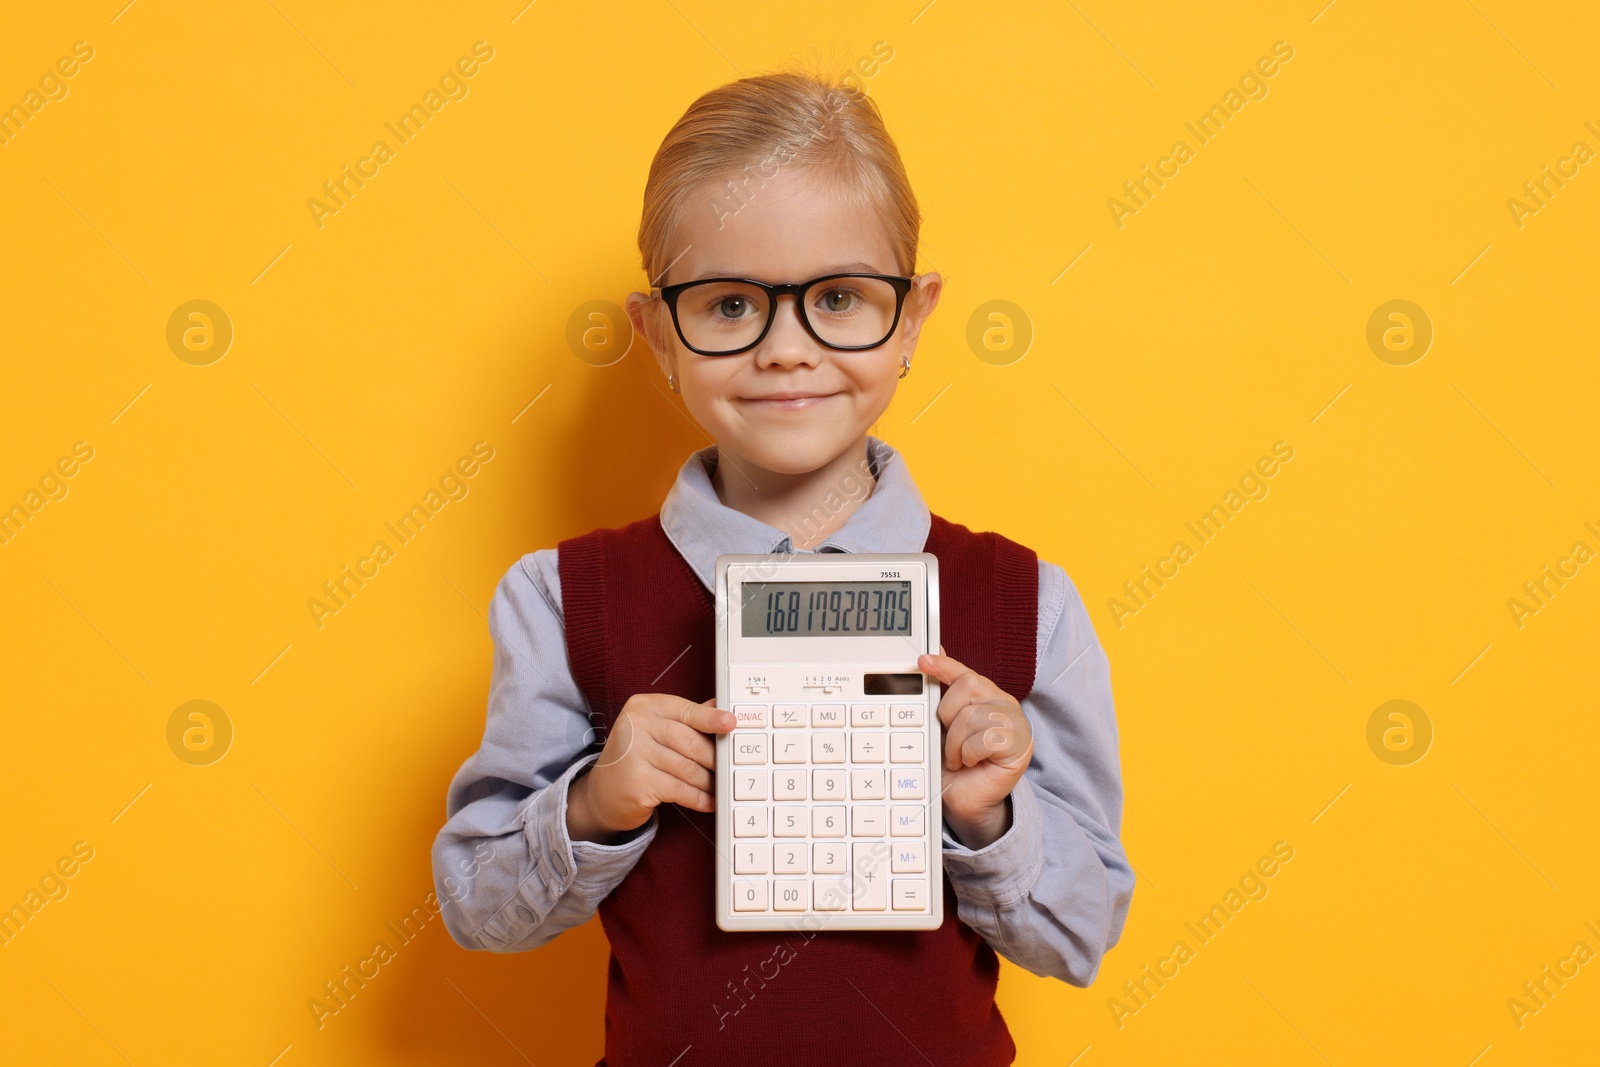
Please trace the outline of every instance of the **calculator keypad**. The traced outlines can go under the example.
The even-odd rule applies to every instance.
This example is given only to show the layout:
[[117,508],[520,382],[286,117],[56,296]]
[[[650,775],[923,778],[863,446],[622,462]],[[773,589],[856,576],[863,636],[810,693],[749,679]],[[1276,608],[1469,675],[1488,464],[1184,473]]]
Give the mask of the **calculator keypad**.
[[815,703],[733,704],[736,724],[731,736],[733,759],[733,904],[735,912],[784,912],[925,913],[930,909],[927,816],[930,784],[926,760],[928,745],[928,709],[921,703]]

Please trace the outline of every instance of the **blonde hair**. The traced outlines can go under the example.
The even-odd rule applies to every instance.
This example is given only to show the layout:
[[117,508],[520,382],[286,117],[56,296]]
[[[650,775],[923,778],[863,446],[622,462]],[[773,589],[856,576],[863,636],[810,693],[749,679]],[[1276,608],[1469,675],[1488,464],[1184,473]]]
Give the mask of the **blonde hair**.
[[[846,193],[867,204],[884,222],[902,274],[914,273],[921,216],[898,151],[875,102],[853,85],[850,74],[835,81],[800,70],[749,76],[709,91],[694,101],[664,138],[653,159],[646,184],[638,240],[642,263],[651,285],[665,284],[665,273],[684,249],[673,246],[676,226],[692,210],[710,211],[721,220],[733,215],[785,166],[812,167],[835,178]],[[691,201],[707,184],[725,182],[715,198],[700,205]]]

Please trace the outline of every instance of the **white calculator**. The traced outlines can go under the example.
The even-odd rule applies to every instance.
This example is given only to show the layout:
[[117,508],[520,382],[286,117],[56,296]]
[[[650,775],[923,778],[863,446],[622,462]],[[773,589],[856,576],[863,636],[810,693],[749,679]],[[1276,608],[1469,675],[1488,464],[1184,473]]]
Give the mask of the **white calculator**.
[[717,706],[733,711],[737,725],[716,739],[717,925],[727,931],[802,929],[933,929],[943,923],[940,685],[917,670],[917,657],[939,649],[937,558],[931,554],[823,553],[819,554],[723,554],[716,563]]

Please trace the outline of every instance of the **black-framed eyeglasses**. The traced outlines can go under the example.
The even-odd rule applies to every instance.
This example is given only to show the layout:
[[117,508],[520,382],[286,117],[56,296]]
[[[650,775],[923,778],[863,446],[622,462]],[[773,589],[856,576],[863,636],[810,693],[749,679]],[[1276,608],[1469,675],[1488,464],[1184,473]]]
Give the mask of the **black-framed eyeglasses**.
[[[906,295],[912,289],[914,278],[870,273],[843,273],[820,277],[807,282],[771,285],[745,278],[701,279],[653,289],[668,306],[681,342],[692,351],[707,356],[739,355],[762,343],[775,319],[778,297],[792,294],[802,325],[818,343],[833,350],[854,351],[877,348],[887,342],[896,330]],[[819,296],[815,307],[809,299],[814,292]]]

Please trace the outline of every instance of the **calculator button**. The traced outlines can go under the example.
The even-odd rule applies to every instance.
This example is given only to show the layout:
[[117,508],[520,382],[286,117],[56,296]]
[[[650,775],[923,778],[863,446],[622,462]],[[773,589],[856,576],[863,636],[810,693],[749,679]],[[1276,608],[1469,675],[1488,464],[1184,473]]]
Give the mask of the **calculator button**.
[[808,887],[805,879],[777,879],[772,884],[773,893],[772,908],[778,911],[804,911],[807,906]]
[[765,704],[735,704],[732,709],[736,719],[735,728],[766,728],[768,724],[768,710]]
[[890,832],[892,836],[904,836],[919,837],[925,835],[924,822],[924,808],[919,805],[893,805],[890,815]]
[[767,902],[768,884],[766,879],[756,878],[734,878],[733,889],[734,911],[767,911]]
[[734,809],[733,827],[735,837],[767,837],[768,807],[756,805],[737,805]]
[[881,837],[885,834],[886,812],[884,805],[856,805],[851,807],[851,832],[853,836]]
[[734,873],[739,874],[767,874],[771,853],[771,846],[764,843],[739,843],[734,848]]
[[848,877],[821,877],[813,879],[813,909],[819,911],[845,911],[851,898],[851,887]]
[[928,907],[928,884],[926,879],[909,879],[897,878],[893,880],[892,898],[894,910],[919,911],[926,911]]
[[806,860],[807,846],[803,844],[783,843],[773,846],[773,874],[806,874]]
[[845,798],[846,776],[844,770],[818,769],[813,771],[812,799],[821,800],[841,800]]
[[843,837],[845,833],[846,811],[844,805],[819,805],[811,808],[811,837]]
[[892,726],[924,726],[926,709],[923,704],[895,704],[890,706],[890,721]]
[[813,861],[812,870],[819,874],[842,874],[846,872],[846,845],[842,842],[818,842],[813,845]]
[[781,764],[794,764],[806,762],[806,746],[804,737],[800,735],[786,734],[778,734],[776,742],[773,748],[773,762]]
[[852,769],[850,773],[851,779],[851,795],[854,800],[875,799],[884,799],[886,795],[885,790],[885,772],[880,769]]
[[897,763],[922,763],[925,758],[925,734],[920,732],[908,732],[902,733],[897,732],[892,735],[890,746],[890,761]]
[[741,769],[734,772],[734,800],[767,800],[769,778],[770,772],[763,770],[747,770]]
[[778,770],[773,772],[773,800],[806,800],[805,771]]
[[816,727],[843,727],[845,723],[845,706],[841,704],[818,704],[812,706],[812,725]]
[[773,707],[773,726],[780,728],[789,728],[802,727],[806,725],[806,718],[807,706],[803,704],[778,704]]
[[740,732],[731,738],[734,748],[734,764],[766,764],[768,755],[768,735],[764,733],[753,733],[747,734]]
[[851,733],[851,761],[857,763],[883,763],[886,746],[886,735],[883,731],[865,730]]
[[888,853],[886,843],[878,842],[853,842],[853,858],[851,879],[854,911],[884,911],[887,905],[889,879],[887,868]]
[[820,763],[843,762],[845,745],[843,731],[825,731],[811,733],[812,762]]
[[895,842],[892,847],[891,868],[894,873],[921,873],[926,871],[926,850],[927,844],[925,840],[906,840]]
[[892,798],[919,800],[925,798],[926,786],[926,770],[920,766],[894,770],[890,776]]
[[852,704],[851,709],[851,725],[859,727],[880,727],[886,725],[887,721],[885,705],[881,704]]
[[779,805],[773,808],[773,824],[772,835],[776,837],[806,837],[806,810],[804,806],[796,805]]

